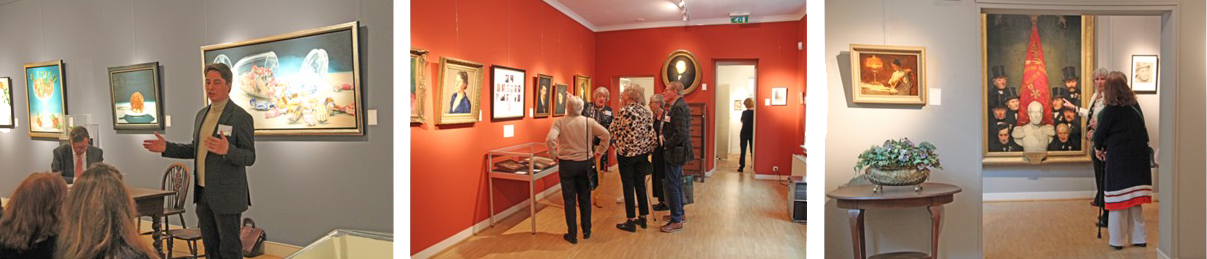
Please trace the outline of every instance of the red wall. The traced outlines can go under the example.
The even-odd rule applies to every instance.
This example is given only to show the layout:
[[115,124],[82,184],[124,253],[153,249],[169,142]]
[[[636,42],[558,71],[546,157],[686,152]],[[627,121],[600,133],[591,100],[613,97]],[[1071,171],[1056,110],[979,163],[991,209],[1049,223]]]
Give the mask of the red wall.
[[[694,53],[701,64],[703,72],[703,82],[709,86],[708,90],[698,89],[685,97],[688,103],[708,103],[707,127],[711,132],[715,127],[715,61],[734,60],[757,60],[756,113],[755,153],[760,155],[753,165],[757,174],[776,174],[771,167],[778,166],[780,175],[789,175],[791,171],[791,155],[799,149],[803,134],[799,133],[803,112],[798,95],[804,90],[803,62],[804,51],[797,50],[797,42],[803,40],[802,21],[733,25],[720,25],[643,29],[596,33],[596,85],[606,84],[615,93],[618,89],[618,78],[624,76],[655,76],[656,90],[665,87],[661,82],[660,67],[669,53],[679,49],[684,49]],[[788,106],[764,106],[763,99],[769,98],[773,87],[788,87]],[[709,135],[705,141],[707,166],[713,168],[715,137]],[[613,106],[619,105],[619,101],[614,98]]]
[[[803,93],[807,94],[807,88],[805,87],[807,80],[806,51],[801,49],[799,52],[799,80],[800,90]],[[806,123],[806,105],[802,104],[800,105],[799,124],[798,133],[797,135],[799,139],[794,143],[805,143]],[[802,17],[799,23],[799,35],[801,43],[807,42],[806,29],[807,25],[806,21],[807,15],[806,17]],[[798,153],[803,154],[803,149],[795,151]]]
[[[538,73],[552,75],[555,83],[572,85],[574,74],[592,76],[595,69],[595,33],[540,0],[411,0],[412,48],[431,50],[428,58],[431,78],[438,76],[440,57],[446,56],[482,63],[485,67],[482,89],[488,89],[490,65],[501,65],[526,70],[529,84]],[[501,121],[490,121],[490,94],[480,97],[482,121],[472,124],[443,126],[412,124],[411,212],[411,255],[415,254],[489,217],[489,207],[485,155],[488,150],[531,142],[543,142],[553,119],[543,118],[529,118]],[[494,184],[496,214],[529,198],[528,185],[521,182],[499,181]],[[536,192],[540,192],[559,183],[555,173],[536,184]],[[430,122],[434,113],[432,106],[433,95],[428,93],[424,108]],[[502,138],[504,125],[515,125],[515,137]],[[533,107],[530,96],[527,106]]]

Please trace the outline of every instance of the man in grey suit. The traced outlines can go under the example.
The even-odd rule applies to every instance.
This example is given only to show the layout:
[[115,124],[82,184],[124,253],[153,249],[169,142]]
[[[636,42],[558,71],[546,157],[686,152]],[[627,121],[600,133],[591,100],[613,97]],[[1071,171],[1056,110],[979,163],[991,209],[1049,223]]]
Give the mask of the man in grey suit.
[[95,163],[103,162],[103,150],[97,147],[91,145],[91,139],[87,130],[83,127],[78,126],[71,129],[70,134],[70,143],[59,147],[53,150],[53,160],[51,166],[51,171],[60,173],[67,183],[71,184],[77,172],[82,172],[90,166]]
[[229,92],[231,88],[232,71],[226,64],[215,63],[205,66],[205,90],[211,104],[197,112],[192,143],[168,143],[160,134],[155,133],[156,139],[143,141],[143,145],[148,151],[159,153],[164,157],[187,159],[195,159],[195,196],[196,210],[206,254],[212,259],[243,259],[241,242],[239,238],[241,214],[251,205],[246,168],[253,165],[256,159],[254,143],[254,129],[253,118],[244,109],[229,101]]

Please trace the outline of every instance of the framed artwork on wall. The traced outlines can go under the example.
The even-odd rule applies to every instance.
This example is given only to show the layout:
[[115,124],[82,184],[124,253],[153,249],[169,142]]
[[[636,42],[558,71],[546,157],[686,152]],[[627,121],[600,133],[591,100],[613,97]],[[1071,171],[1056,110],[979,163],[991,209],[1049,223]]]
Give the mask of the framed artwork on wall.
[[702,82],[702,73],[701,65],[694,54],[689,51],[680,49],[673,52],[667,57],[661,68],[661,74],[664,85],[668,85],[672,82],[680,82],[685,86],[682,95],[688,95],[698,88]]
[[411,49],[410,56],[411,60],[411,80],[410,84],[411,96],[411,100],[410,104],[411,108],[411,123],[425,123],[424,112],[425,107],[424,102],[428,88],[428,80],[427,78],[428,70],[426,58],[429,51],[418,49]]
[[495,65],[492,65],[491,94],[491,103],[492,119],[506,119],[523,118],[525,114],[525,106],[526,72],[525,70]]
[[11,129],[15,127],[15,115],[14,111],[12,87],[11,82],[11,78],[7,77],[0,77],[0,128]]
[[787,88],[781,87],[777,88],[772,88],[771,91],[772,94],[771,99],[771,105],[776,106],[786,106],[787,94]]
[[591,78],[586,76],[579,75],[575,75],[574,86],[575,84],[574,94],[584,100],[584,103],[590,103],[591,101],[590,97],[592,93],[591,84]]
[[1159,79],[1158,60],[1158,55],[1132,55],[1131,68],[1132,73],[1130,86],[1135,93],[1142,94],[1153,94],[1157,92],[1157,83]]
[[850,48],[852,84],[851,99],[856,103],[899,104],[917,104],[926,105],[926,101],[928,86],[926,82],[926,51],[924,47],[866,45],[852,44]]
[[342,24],[237,42],[219,44],[201,47],[202,64],[221,63],[230,66],[234,75],[231,84],[230,100],[253,116],[256,135],[364,135],[362,88],[359,65],[358,21]]
[[1088,107],[1090,100],[1082,96],[1093,96],[1093,87],[1081,87],[1091,81],[1094,52],[1094,16],[1058,15],[982,14],[982,74],[984,79],[981,109],[985,119],[981,124],[986,135],[982,147],[984,164],[1037,164],[1049,162],[1090,161],[1089,142],[1085,141],[1087,120],[1074,110],[1062,107],[1065,101],[1081,107]]
[[108,75],[114,127],[117,130],[156,130],[164,128],[162,95],[161,91],[158,62],[153,62],[126,66],[108,68]]
[[29,136],[37,138],[57,138],[64,134],[66,126],[67,104],[65,94],[65,85],[63,64],[62,60],[24,64],[26,83],[29,130]]
[[440,78],[441,85],[438,89],[436,103],[436,125],[471,123],[477,122],[479,118],[481,87],[484,73],[482,64],[469,61],[446,57],[441,57]]
[[571,97],[573,97],[569,91],[569,87],[564,84],[556,84],[555,89],[553,100],[553,116],[564,116],[566,113],[566,100]]
[[538,74],[535,80],[534,86],[535,88],[533,92],[534,96],[534,112],[533,116],[538,118],[541,117],[549,117],[551,113],[551,109],[550,104],[552,100],[553,87],[552,82],[552,77],[548,75]]

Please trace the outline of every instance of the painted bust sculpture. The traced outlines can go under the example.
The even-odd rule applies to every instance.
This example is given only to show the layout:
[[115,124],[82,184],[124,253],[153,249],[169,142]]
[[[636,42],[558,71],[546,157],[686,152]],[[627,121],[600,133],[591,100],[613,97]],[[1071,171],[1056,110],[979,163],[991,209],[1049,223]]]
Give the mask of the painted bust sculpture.
[[1046,152],[1047,147],[1055,134],[1054,125],[1041,125],[1043,117],[1043,105],[1038,101],[1032,101],[1027,106],[1027,114],[1030,120],[1028,124],[1016,127],[1013,133],[1013,137],[1016,143],[1020,144],[1023,148],[1024,152],[1031,153],[1035,152],[1038,153]]

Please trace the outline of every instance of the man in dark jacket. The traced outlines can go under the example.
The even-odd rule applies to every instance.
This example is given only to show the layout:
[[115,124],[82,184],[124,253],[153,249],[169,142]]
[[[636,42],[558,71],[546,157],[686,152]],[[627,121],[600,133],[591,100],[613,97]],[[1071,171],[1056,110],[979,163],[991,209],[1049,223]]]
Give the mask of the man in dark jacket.
[[665,179],[667,188],[665,193],[669,198],[671,215],[666,219],[669,223],[659,229],[663,232],[671,233],[681,231],[683,227],[682,223],[684,218],[683,202],[684,196],[682,183],[683,166],[693,159],[692,144],[689,137],[690,129],[690,109],[680,95],[683,90],[683,85],[678,82],[673,82],[667,85],[663,94],[671,105],[662,117],[663,129],[661,142],[664,149],[664,154],[666,162]]
[[52,171],[60,173],[66,182],[69,184],[73,183],[74,177],[86,170],[90,165],[104,161],[102,148],[91,145],[91,138],[86,128],[77,126],[71,129],[70,133],[70,144],[63,145],[53,150],[53,158],[51,166]]

